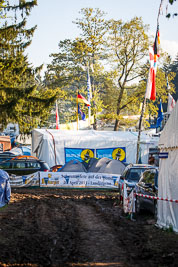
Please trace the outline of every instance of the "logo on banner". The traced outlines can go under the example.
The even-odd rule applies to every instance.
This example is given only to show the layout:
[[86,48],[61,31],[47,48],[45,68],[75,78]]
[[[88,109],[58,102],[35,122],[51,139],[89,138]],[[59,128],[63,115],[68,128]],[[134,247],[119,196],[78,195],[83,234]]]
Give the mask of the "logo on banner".
[[66,176],[64,177],[66,181],[66,184],[70,183],[69,182],[69,176]]
[[115,160],[123,161],[125,159],[126,155],[124,149],[120,148],[117,148],[113,150],[112,154],[112,158]]
[[44,177],[45,184],[47,185],[48,183],[49,178],[48,177]]
[[26,181],[26,176],[22,176],[23,182],[24,184]]
[[89,159],[94,157],[94,155],[93,151],[89,149],[86,149],[82,151],[81,154],[81,159],[84,161],[90,160]]

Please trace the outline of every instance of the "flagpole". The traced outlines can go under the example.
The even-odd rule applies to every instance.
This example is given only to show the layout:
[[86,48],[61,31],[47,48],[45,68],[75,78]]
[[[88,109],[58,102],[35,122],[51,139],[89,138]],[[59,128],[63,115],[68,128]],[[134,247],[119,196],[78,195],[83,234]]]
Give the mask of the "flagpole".
[[77,131],[78,129],[78,90],[77,93],[77,100],[76,98],[77,108],[76,116],[77,122]]
[[141,113],[139,121],[139,129],[138,134],[137,147],[136,162],[138,165],[139,157],[140,143],[141,134],[142,122],[142,121],[144,114],[146,103],[146,92],[145,94],[144,101],[142,106]]
[[[88,93],[87,91],[88,97],[88,101],[90,104],[90,92],[91,88],[88,87],[92,85],[90,83],[89,68],[89,64],[88,62],[87,71],[87,87]],[[90,127],[91,112],[91,108],[89,105],[88,110],[88,126]]]

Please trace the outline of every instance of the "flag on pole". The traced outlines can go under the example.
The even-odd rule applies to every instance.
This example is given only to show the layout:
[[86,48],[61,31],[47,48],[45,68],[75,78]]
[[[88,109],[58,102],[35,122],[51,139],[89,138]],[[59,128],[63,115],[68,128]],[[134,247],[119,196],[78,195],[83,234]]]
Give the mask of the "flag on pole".
[[156,128],[161,127],[161,125],[163,118],[163,113],[162,102],[160,98],[160,102],[159,107],[157,120],[156,124]]
[[59,120],[58,107],[57,100],[56,102],[56,129],[59,129]]
[[150,46],[149,50],[150,66],[148,77],[146,89],[146,98],[151,100],[155,100],[156,98],[156,80],[157,62],[157,57],[160,57],[160,38],[159,25],[158,23],[156,34],[154,44],[152,49]]
[[176,103],[174,99],[170,93],[168,95],[168,101],[167,112],[170,113],[171,113]]
[[157,60],[157,57],[160,57],[160,35],[159,28],[159,24],[158,24],[155,38],[154,45],[154,62],[158,61]]
[[81,119],[84,120],[85,120],[85,113],[83,112],[82,111],[78,103],[78,114],[82,115],[81,116]]
[[90,78],[89,72],[89,68],[88,67],[87,76],[87,87],[88,101],[90,104],[90,100],[92,99],[92,92]]
[[149,47],[149,55],[150,63],[150,67],[148,75],[147,83],[146,88],[146,98],[148,99],[155,100],[156,98],[156,94],[155,79],[156,71],[155,73],[154,51],[152,47]]
[[171,88],[169,84],[168,77],[166,77],[167,81],[167,90],[170,90]]
[[78,102],[86,104],[89,108],[91,105],[79,92],[77,95]]

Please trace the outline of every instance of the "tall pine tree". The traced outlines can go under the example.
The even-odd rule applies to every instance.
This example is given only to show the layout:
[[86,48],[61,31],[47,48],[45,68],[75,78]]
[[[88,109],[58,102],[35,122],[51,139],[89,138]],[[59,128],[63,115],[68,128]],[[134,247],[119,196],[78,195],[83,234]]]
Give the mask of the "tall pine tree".
[[[9,13],[14,16],[13,22],[9,19],[3,18],[0,20],[2,21],[0,31],[0,108],[1,116],[0,118],[1,130],[6,126],[8,122],[15,122],[19,124],[20,130],[23,133],[28,133],[35,127],[43,123],[43,121],[47,119],[49,111],[56,98],[56,92],[43,87],[39,87],[35,77],[41,67],[34,69],[28,61],[28,59],[25,53],[25,49],[30,45],[36,26],[30,29],[26,29],[26,24],[27,18],[30,13],[30,10],[38,3],[35,1],[29,1],[21,0],[18,5],[10,5],[9,1],[5,1],[6,6],[1,8],[2,14],[6,14],[7,18]],[[17,16],[18,10],[23,18],[20,22]]]

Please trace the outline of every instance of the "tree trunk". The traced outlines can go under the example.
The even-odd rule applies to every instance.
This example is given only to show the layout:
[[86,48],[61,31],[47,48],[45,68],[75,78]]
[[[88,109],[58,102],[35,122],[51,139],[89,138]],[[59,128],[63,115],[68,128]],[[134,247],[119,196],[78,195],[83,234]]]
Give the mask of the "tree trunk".
[[[122,86],[120,90],[120,91],[117,103],[117,116],[119,116],[121,109],[120,111],[120,106],[123,95],[124,90],[124,86]],[[114,131],[118,131],[119,125],[119,121],[117,117],[115,121]]]

